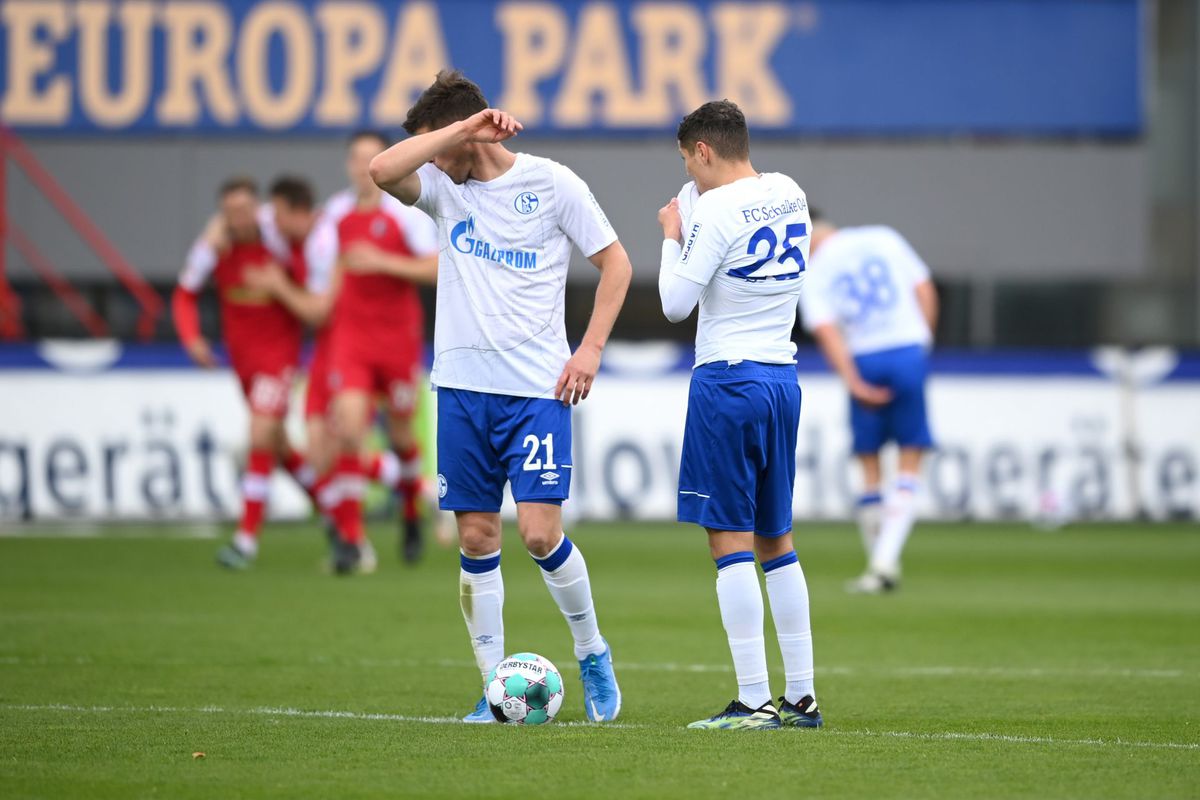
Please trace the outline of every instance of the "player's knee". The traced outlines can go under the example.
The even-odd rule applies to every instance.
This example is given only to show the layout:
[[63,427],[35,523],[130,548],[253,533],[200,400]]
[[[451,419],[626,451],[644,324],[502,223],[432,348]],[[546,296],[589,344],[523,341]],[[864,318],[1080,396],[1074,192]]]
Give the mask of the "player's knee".
[[282,421],[266,415],[256,414],[251,416],[250,429],[250,445],[252,449],[276,451],[282,438]]
[[481,556],[493,553],[500,548],[501,534],[499,524],[490,520],[478,519],[460,519],[458,527],[461,548],[468,556]]
[[772,560],[794,550],[791,532],[775,537],[755,536],[755,551],[760,563]]
[[534,556],[540,558],[549,554],[559,543],[563,535],[560,526],[531,525],[522,528],[521,535],[526,549]]

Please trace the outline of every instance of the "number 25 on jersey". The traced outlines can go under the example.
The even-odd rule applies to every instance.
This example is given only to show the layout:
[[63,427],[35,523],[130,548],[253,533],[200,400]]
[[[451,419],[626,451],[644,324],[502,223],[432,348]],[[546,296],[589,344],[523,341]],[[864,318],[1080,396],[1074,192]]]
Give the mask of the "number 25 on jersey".
[[[807,224],[803,223],[786,224],[781,238],[771,226],[760,227],[750,238],[746,254],[759,256],[755,262],[747,266],[730,270],[730,276],[750,281],[760,281],[768,278],[779,281],[797,279],[807,266],[799,243],[808,236]],[[780,267],[765,267],[768,263],[773,261],[781,265],[788,261],[792,261],[796,267],[792,272],[780,273]],[[776,254],[782,243],[782,250]]]

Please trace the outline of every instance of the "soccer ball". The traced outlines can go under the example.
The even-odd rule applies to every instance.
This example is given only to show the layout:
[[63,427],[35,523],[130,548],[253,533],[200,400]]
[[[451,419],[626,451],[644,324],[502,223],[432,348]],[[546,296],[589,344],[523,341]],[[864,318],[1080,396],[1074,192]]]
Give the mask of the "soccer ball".
[[563,686],[560,673],[548,659],[533,653],[519,653],[507,657],[490,673],[485,691],[487,701],[491,711],[499,722],[532,725],[542,724],[553,720],[563,701]]

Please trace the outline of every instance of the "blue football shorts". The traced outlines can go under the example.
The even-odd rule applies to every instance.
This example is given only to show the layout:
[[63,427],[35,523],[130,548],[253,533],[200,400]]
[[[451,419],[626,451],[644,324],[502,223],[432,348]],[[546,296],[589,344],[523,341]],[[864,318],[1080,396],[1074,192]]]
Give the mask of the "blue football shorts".
[[859,454],[878,452],[887,442],[895,441],[900,447],[931,448],[934,443],[927,416],[925,392],[925,384],[928,371],[928,359],[924,346],[914,345],[856,356],[855,360],[862,378],[869,383],[890,389],[893,395],[892,400],[882,407],[870,407],[850,398],[850,416],[854,453]]
[[712,529],[728,531],[750,531],[768,538],[785,534],[792,529],[792,502],[796,468],[796,452],[801,396],[795,364],[782,365],[743,361],[709,363],[695,368],[690,387],[679,482],[678,519]]
[[505,483],[509,483],[514,501],[559,504],[569,497],[572,467],[571,409],[554,399],[528,398],[439,387],[437,393],[437,453],[440,508],[444,510],[496,512],[500,510]]

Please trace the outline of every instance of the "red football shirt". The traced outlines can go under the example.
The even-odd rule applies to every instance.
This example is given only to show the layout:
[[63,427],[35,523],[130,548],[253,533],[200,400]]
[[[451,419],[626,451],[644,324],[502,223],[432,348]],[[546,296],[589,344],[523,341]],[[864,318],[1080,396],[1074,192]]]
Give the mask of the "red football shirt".
[[[264,245],[256,243],[236,243],[218,258],[214,277],[219,298],[223,333],[232,358],[236,361],[243,360],[238,356],[247,356],[259,362],[267,358],[295,364],[298,360],[303,333],[302,324],[286,308],[265,293],[253,290],[246,286],[244,276],[247,269],[264,265],[275,260]],[[304,264],[294,259],[291,264],[283,265],[295,280],[304,276],[295,274]]]
[[[355,338],[372,339],[383,337],[421,337],[423,329],[423,312],[416,286],[408,280],[380,274],[361,274],[344,269],[335,315],[335,324],[346,327]],[[390,254],[410,257],[414,254],[399,220],[381,206],[373,209],[353,209],[338,222],[339,252],[344,253],[356,243],[365,241]]]

